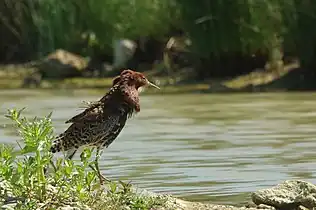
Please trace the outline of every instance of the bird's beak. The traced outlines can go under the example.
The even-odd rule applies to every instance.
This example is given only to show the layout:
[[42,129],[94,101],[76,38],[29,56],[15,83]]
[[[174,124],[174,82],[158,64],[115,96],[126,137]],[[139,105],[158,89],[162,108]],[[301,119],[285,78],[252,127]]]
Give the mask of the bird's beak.
[[154,87],[160,90],[160,88],[156,85],[147,80],[147,85]]

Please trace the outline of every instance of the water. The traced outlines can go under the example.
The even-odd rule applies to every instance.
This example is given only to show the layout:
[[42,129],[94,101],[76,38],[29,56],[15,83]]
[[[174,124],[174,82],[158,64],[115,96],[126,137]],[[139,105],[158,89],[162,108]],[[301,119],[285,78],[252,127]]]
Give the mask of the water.
[[[138,186],[155,192],[170,193],[176,196],[190,200],[229,204],[236,204],[250,199],[250,193],[256,190],[272,186],[288,179],[301,179],[315,183],[316,161],[316,128],[316,94],[306,93],[279,93],[275,94],[233,94],[213,95],[201,94],[146,96],[141,96],[141,112],[128,122],[124,130],[115,142],[102,154],[101,171],[107,176],[113,179],[131,180]],[[43,91],[17,90],[19,91],[0,91],[0,119],[1,125],[11,123],[3,117],[7,108],[18,107],[26,107],[25,116],[43,116],[53,111],[52,118],[56,134],[61,132],[69,126],[63,123],[68,119],[80,111],[78,107],[83,100],[96,100],[103,94],[84,91]],[[18,138],[11,126],[1,126],[0,133],[0,143],[14,143]]]

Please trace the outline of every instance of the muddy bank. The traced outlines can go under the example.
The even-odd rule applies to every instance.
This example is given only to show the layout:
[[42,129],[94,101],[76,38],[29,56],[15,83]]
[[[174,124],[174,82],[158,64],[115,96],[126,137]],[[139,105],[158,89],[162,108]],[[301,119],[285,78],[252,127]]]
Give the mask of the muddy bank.
[[[149,94],[160,93],[169,93],[171,94],[199,92],[208,93],[222,93],[245,92],[271,92],[305,90],[309,90],[312,88],[307,88],[307,83],[304,82],[304,78],[301,78],[302,71],[299,64],[294,62],[285,66],[277,71],[266,71],[263,69],[259,69],[247,74],[228,79],[207,79],[203,81],[194,81],[180,75],[177,77],[170,77],[153,73],[154,71],[144,71],[150,80],[161,87],[160,91],[153,90],[149,88],[144,92]],[[46,65],[42,64],[39,71],[30,67],[35,65],[12,65],[0,66],[0,89],[34,88],[47,89],[107,89],[111,87],[112,81],[112,77],[86,77],[78,75],[71,77],[63,77],[67,72],[72,75],[84,72],[83,67],[67,66],[67,68],[60,64],[62,69],[54,73],[60,76],[51,77],[43,76],[43,72],[50,72],[60,67],[56,64],[52,65],[50,59]],[[50,68],[45,68],[50,65],[53,66]],[[63,72],[62,77],[60,72]],[[85,61],[79,60],[83,63]]]

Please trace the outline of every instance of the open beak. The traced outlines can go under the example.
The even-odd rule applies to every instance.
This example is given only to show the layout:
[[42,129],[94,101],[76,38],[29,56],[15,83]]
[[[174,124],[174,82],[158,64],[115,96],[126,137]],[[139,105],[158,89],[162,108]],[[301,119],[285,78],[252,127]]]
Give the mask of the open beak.
[[160,90],[160,88],[156,85],[147,80],[147,85],[154,87]]

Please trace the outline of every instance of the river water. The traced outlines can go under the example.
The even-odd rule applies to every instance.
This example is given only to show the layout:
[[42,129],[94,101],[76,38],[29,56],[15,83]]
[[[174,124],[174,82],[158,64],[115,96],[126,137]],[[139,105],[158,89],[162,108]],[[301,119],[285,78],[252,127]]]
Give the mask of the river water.
[[[141,96],[141,112],[129,120],[125,128],[113,144],[104,151],[100,165],[103,174],[114,180],[131,180],[136,186],[156,192],[167,193],[190,200],[229,204],[237,204],[250,199],[250,195],[253,191],[275,185],[287,179],[301,179],[315,183],[316,161],[316,94],[310,93],[285,93],[263,94],[194,94]],[[4,117],[7,108],[18,108],[27,107],[23,114],[30,117],[46,115],[53,111],[52,119],[56,135],[66,129],[68,125],[63,122],[79,112],[82,101],[98,100],[103,92],[75,91],[2,90],[0,94],[0,143],[15,143],[18,138],[9,123]],[[75,158],[79,158],[78,153]]]

